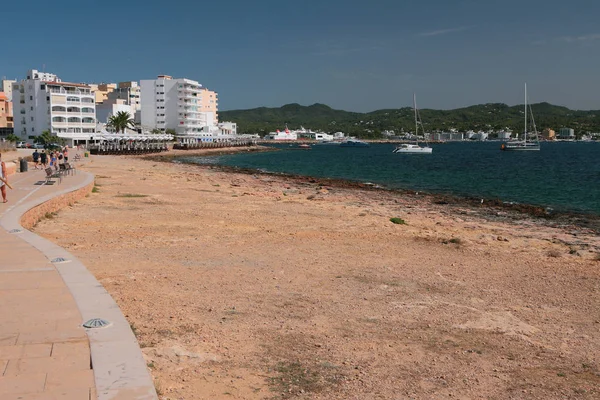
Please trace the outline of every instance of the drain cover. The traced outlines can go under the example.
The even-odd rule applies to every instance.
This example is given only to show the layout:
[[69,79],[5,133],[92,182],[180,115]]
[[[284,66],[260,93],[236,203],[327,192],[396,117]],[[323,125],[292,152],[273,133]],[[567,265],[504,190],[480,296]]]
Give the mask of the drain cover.
[[65,263],[71,261],[62,257],[58,257],[56,258],[51,260],[52,263]]
[[94,318],[89,320],[83,324],[83,327],[88,328],[102,328],[110,325],[112,324],[108,321],[100,318]]
[[12,234],[20,233],[23,231],[20,229],[13,229],[8,232],[10,233],[14,233]]

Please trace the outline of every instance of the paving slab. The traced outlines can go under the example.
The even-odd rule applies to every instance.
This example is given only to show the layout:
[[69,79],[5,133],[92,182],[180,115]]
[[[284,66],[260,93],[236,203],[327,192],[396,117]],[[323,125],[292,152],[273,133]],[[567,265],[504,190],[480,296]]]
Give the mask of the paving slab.
[[[75,190],[92,187],[93,175],[83,172],[64,177],[61,183],[43,185],[45,171],[32,169],[26,172],[9,176],[9,181],[15,190],[8,190],[8,203],[0,205],[0,345],[0,400],[72,399],[83,400],[145,399],[154,400],[158,398],[137,342],[126,320],[110,295],[79,260],[64,249],[38,236],[21,226],[21,216],[28,223],[73,201]],[[108,328],[86,330],[82,325],[87,319],[101,317],[112,321]],[[67,262],[56,262],[57,258],[64,258]]]

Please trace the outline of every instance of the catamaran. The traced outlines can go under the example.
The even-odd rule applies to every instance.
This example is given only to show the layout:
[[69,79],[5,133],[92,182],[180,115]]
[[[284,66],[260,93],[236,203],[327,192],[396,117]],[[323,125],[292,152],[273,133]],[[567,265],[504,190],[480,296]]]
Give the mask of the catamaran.
[[540,149],[539,139],[531,107],[529,109],[534,130],[535,137],[535,141],[528,140],[527,135],[528,126],[527,125],[527,110],[528,112],[527,103],[527,86],[525,83],[525,107],[524,105],[525,113],[524,140],[522,141],[513,141],[507,142],[502,144],[501,150],[508,151],[539,151]]
[[[415,144],[401,144],[392,151],[395,153],[401,153],[424,154],[431,154],[433,149],[429,147],[426,140],[426,136],[424,130],[417,107],[416,102],[416,94],[413,94],[413,99],[415,119]],[[418,127],[420,124],[423,131],[423,135],[425,139],[425,147],[418,146]]]

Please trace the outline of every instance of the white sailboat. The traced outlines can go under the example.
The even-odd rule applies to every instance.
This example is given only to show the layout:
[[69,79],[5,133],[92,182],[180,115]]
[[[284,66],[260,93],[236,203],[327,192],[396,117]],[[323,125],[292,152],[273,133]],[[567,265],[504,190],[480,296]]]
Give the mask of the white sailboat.
[[531,107],[529,109],[534,130],[535,137],[535,141],[528,140],[527,135],[528,126],[527,125],[527,111],[528,113],[527,104],[527,86],[525,83],[525,101],[524,110],[525,108],[524,140],[520,141],[516,141],[508,142],[502,144],[501,149],[505,151],[540,151],[539,137],[536,128]]
[[[426,137],[420,117],[418,111],[416,103],[416,94],[413,94],[413,99],[415,119],[415,144],[401,144],[394,149],[393,152],[396,153],[425,154],[431,154],[433,149],[429,147],[426,141]],[[425,139],[425,147],[419,146],[418,141],[418,127],[420,123],[423,131],[423,135]]]

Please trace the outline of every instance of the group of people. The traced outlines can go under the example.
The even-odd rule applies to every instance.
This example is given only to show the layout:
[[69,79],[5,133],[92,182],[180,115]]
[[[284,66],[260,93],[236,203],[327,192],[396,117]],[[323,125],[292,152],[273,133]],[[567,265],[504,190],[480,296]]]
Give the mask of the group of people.
[[41,153],[38,153],[37,148],[32,155],[33,161],[35,165],[34,169],[38,169],[39,166],[41,169],[45,169],[49,166],[55,168],[57,171],[59,168],[59,164],[68,162],[68,158],[69,154],[67,145],[60,150],[50,151],[41,150]]

